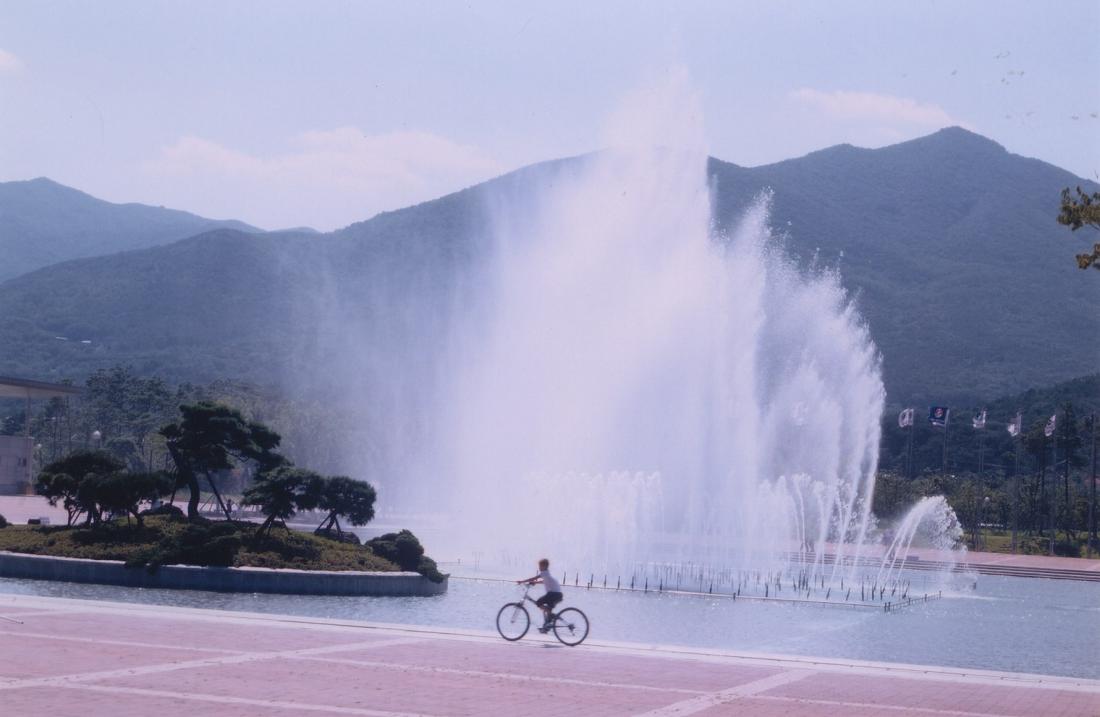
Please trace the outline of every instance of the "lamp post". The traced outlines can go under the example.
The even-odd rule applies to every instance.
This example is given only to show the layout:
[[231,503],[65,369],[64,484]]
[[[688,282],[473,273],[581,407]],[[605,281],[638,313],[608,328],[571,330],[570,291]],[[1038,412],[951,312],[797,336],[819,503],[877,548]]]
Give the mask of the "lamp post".
[[91,435],[96,450],[100,449],[101,445],[102,437],[102,433],[98,430],[94,430]]
[[38,474],[41,472],[45,462],[44,457],[44,447],[42,443],[38,443],[34,444],[33,461],[30,474],[31,482],[27,492],[34,493],[33,482]]
[[978,524],[978,539],[980,544],[975,546],[977,550],[984,545],[984,535],[982,532],[982,523],[987,512],[990,501],[990,496],[985,496],[983,501],[982,501],[980,514]]

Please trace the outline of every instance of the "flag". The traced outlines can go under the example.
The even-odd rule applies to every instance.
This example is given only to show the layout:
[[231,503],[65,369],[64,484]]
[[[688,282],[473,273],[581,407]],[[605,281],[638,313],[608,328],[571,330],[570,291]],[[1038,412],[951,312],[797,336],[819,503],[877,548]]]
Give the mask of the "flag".
[[906,408],[899,413],[898,422],[899,427],[903,428],[912,426],[914,422],[914,415],[915,409],[911,408]]
[[942,426],[946,428],[949,416],[949,408],[941,406],[933,406],[929,408],[929,414],[928,419],[930,424],[934,426]]
[[985,429],[987,413],[986,409],[982,409],[979,413],[976,413],[972,420],[973,428],[976,429]]
[[1015,417],[1014,420],[1007,425],[1007,430],[1012,437],[1020,435],[1022,428],[1022,412],[1018,412]]
[[1056,429],[1056,422],[1057,415],[1055,412],[1049,419],[1045,426],[1044,433],[1046,437],[1051,437],[1054,433]]

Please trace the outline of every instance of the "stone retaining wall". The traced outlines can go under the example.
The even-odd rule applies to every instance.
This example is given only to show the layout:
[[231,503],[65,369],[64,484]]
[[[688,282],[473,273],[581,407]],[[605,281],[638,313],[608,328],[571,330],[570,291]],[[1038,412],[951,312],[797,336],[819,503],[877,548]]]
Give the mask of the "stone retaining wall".
[[229,592],[364,596],[428,596],[446,593],[448,581],[434,583],[416,572],[314,571],[286,569],[205,567],[182,565],[162,566],[153,573],[144,568],[127,568],[122,561],[94,560],[11,553],[0,551],[0,577],[66,581],[148,588],[184,589]]

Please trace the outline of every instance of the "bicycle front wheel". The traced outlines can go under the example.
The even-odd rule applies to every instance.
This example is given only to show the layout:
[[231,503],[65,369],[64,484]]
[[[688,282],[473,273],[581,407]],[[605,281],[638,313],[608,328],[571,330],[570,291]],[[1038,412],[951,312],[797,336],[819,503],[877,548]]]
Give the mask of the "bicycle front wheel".
[[559,641],[568,646],[577,646],[587,637],[589,630],[589,622],[585,614],[577,608],[566,608],[557,614],[553,627],[554,632]]
[[518,602],[505,604],[498,613],[496,620],[496,625],[499,633],[505,640],[514,641],[521,639],[526,633],[530,626],[530,617],[523,604]]

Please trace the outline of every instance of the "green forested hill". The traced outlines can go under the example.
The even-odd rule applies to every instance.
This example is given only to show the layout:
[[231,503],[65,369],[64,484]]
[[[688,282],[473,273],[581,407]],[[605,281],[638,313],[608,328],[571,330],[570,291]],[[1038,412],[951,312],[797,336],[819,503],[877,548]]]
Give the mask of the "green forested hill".
[[1079,417],[1091,413],[1100,413],[1100,372],[1047,387],[1032,388],[1018,394],[997,399],[985,406],[991,415],[1000,417],[1006,422],[1012,418],[1018,410],[1022,413],[1024,426],[1029,426],[1046,420],[1052,414],[1060,410],[1067,403],[1072,403]]
[[0,281],[61,261],[165,244],[219,227],[228,227],[246,231],[257,231],[242,222],[210,220],[186,212],[137,204],[112,204],[44,178],[0,183]]
[[1072,256],[1084,240],[1056,223],[1060,188],[1079,184],[1096,187],[1052,165],[1011,154],[992,141],[959,128],[949,128],[923,138],[876,150],[840,146],[777,164],[747,170],[714,160],[719,221],[731,223],[755,191],[767,186],[774,190],[773,224],[787,231],[789,249],[807,261],[816,253],[821,263],[839,268],[845,286],[853,290],[884,358],[884,373],[891,401],[929,403],[1001,395],[1094,372],[1100,367],[1100,274],[1078,270]]
[[[980,440],[983,444],[986,466],[1012,466],[1016,444],[1006,429],[1019,410],[1024,434],[1040,432],[1052,414],[1057,413],[1064,428],[1066,403],[1072,405],[1076,425],[1074,430],[1081,435],[1080,458],[1089,457],[1088,428],[1083,420],[1091,414],[1100,413],[1100,372],[1049,386],[1029,388],[1025,391],[990,400],[987,396],[973,402],[952,405],[948,437],[948,471],[977,471]],[[917,406],[913,431],[913,474],[918,475],[927,469],[938,473],[943,467],[943,430],[929,426],[926,406]],[[898,428],[898,406],[890,408],[883,417],[883,437],[880,456],[880,470],[904,471],[909,429]],[[1038,468],[1039,458],[1025,451],[1020,469],[1025,473]],[[972,417],[984,408],[987,412],[987,422],[984,430],[973,429]]]
[[268,382],[277,375],[294,311],[290,301],[295,280],[294,257],[310,240],[309,235],[264,235],[221,229],[166,246],[65,262],[12,279],[0,285],[0,364],[11,374],[59,379],[85,376],[95,370],[121,362],[132,364],[139,373],[158,373],[175,381],[202,380],[219,376],[235,376]]
[[[1081,240],[1054,222],[1061,188],[1085,182],[1051,165],[1013,155],[991,141],[961,129],[948,129],[924,138],[876,150],[841,146],[773,165],[747,169],[713,159],[710,164],[719,227],[733,227],[744,208],[767,188],[773,193],[772,221],[792,254],[805,263],[834,268],[854,295],[880,348],[891,404],[954,402],[1012,393],[1096,372],[1100,349],[1100,276],[1077,269],[1072,256]],[[206,381],[227,376],[274,383],[287,376],[309,377],[316,366],[341,364],[340,381],[388,375],[389,362],[428,361],[447,333],[447,315],[478,277],[468,271],[490,234],[493,202],[518,201],[584,164],[582,158],[537,165],[437,200],[379,216],[324,236],[293,233],[254,235],[224,229],[165,246],[54,265],[0,284],[0,373],[46,378],[79,377],[96,368],[123,362],[179,380]],[[404,347],[395,357],[372,348],[391,343]],[[391,400],[400,400],[401,386],[393,386]]]

